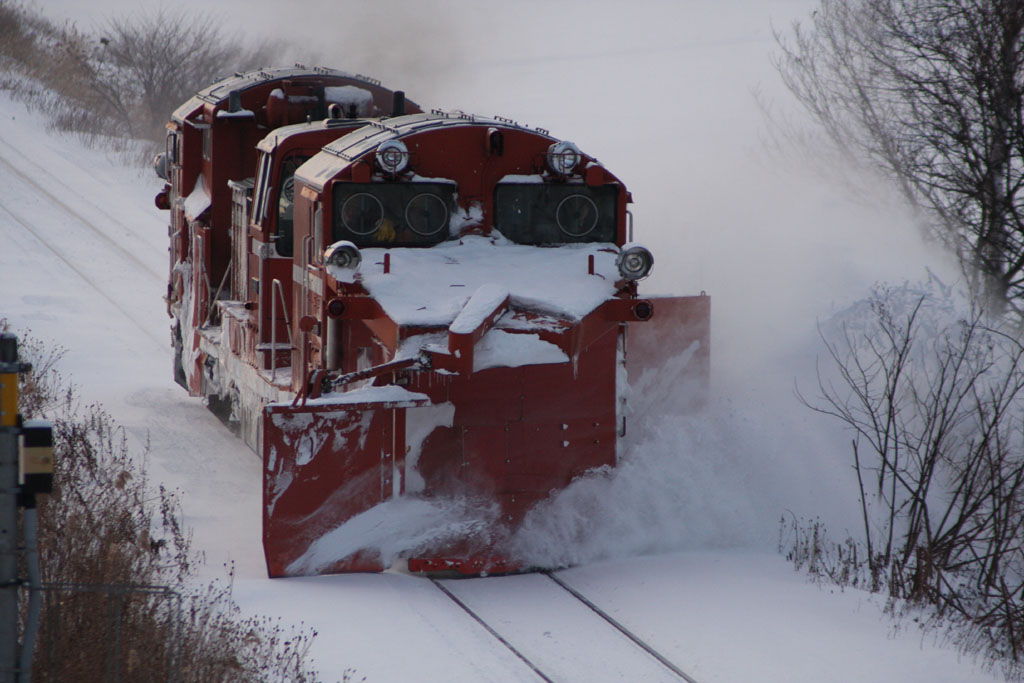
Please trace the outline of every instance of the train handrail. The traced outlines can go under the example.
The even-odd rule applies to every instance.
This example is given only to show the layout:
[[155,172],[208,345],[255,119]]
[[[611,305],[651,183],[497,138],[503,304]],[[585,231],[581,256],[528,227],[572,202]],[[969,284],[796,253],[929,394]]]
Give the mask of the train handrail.
[[209,322],[215,304],[218,300],[226,282],[232,270],[233,259],[228,262],[225,272],[217,289],[212,298],[208,303],[206,314],[206,322]]
[[270,351],[271,359],[271,381],[276,380],[276,350],[277,303],[279,297],[281,301],[282,313],[286,324],[289,346],[294,346],[288,313],[286,304],[283,294],[283,288],[279,279],[275,278],[272,282],[272,290],[271,302],[272,306],[271,317],[271,347]]
[[[303,276],[303,285],[305,293],[310,290],[310,282],[309,265],[313,260],[313,241],[312,236],[306,234],[303,238],[302,248],[303,260],[301,265]],[[302,296],[302,315],[309,315],[309,296]]]
[[197,313],[204,316],[197,327],[204,327],[208,321],[210,306],[210,299],[212,288],[206,267],[205,252],[205,237],[201,234],[196,234],[198,253],[192,257],[199,259],[199,271],[200,281],[197,286],[205,286],[206,302],[200,301],[196,303]]

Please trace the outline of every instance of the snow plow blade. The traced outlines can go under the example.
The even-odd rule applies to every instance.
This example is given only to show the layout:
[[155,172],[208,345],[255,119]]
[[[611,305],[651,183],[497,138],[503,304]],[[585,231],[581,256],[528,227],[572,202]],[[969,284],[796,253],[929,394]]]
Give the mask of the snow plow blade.
[[403,450],[394,446],[404,442],[404,410],[430,403],[426,396],[405,391],[399,387],[372,387],[346,395],[346,402],[311,402],[297,407],[286,403],[268,404],[263,413],[263,540],[268,573],[272,577],[328,573],[380,571],[384,568],[377,553],[357,547],[349,554],[337,557],[324,567],[317,564],[325,535],[349,519],[398,494],[402,490]]
[[[374,544],[383,528],[393,523],[388,511],[414,510],[418,518],[451,501],[490,501],[492,514],[476,536],[436,534],[404,555],[412,572],[503,573],[523,569],[490,542],[515,528],[531,508],[590,469],[615,466],[617,445],[629,418],[615,406],[628,395],[634,412],[651,401],[688,411],[700,406],[708,387],[709,296],[611,300],[573,326],[561,328],[563,348],[576,350],[562,356],[563,360],[512,367],[445,369],[445,357],[458,368],[457,356],[437,356],[432,364],[412,369],[397,361],[378,366],[393,372],[376,380],[401,382],[324,395],[300,405],[281,403],[267,405],[263,417],[264,501],[264,543],[268,572],[271,577],[383,571],[395,557],[383,557]],[[451,334],[462,360],[473,359],[474,341]],[[614,371],[624,352],[626,373]],[[542,342],[519,337],[533,346]],[[451,521],[441,517],[438,528]]]
[[670,410],[688,412],[701,409],[706,404],[710,381],[710,297],[702,294],[697,296],[673,297],[647,297],[653,309],[649,321],[629,325],[626,365],[633,414],[641,413],[654,402],[671,401]]

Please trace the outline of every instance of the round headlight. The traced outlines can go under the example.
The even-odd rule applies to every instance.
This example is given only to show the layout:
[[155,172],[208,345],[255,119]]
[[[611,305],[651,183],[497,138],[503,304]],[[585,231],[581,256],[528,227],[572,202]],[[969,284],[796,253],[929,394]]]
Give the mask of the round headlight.
[[326,248],[324,254],[324,261],[327,265],[342,269],[357,270],[361,262],[361,254],[357,246],[349,241],[338,241]]
[[653,305],[648,301],[638,301],[633,307],[632,312],[637,319],[642,321],[649,320],[653,314]]
[[158,177],[164,180],[168,180],[167,158],[165,153],[160,153],[155,156],[153,162],[153,167],[155,172]]
[[559,175],[564,176],[571,174],[582,158],[582,154],[578,148],[574,143],[567,141],[562,141],[553,144],[548,148],[547,155],[547,162],[551,171]]
[[628,280],[638,280],[648,276],[653,266],[653,256],[649,250],[642,246],[626,244],[622,249],[617,257],[616,264],[621,275]]
[[379,166],[384,172],[391,174],[397,174],[404,170],[408,164],[409,158],[409,153],[405,144],[398,140],[389,140],[379,144],[376,154],[376,159]]
[[340,299],[335,298],[330,301],[327,306],[327,312],[330,317],[337,318],[344,314],[345,310],[345,303]]

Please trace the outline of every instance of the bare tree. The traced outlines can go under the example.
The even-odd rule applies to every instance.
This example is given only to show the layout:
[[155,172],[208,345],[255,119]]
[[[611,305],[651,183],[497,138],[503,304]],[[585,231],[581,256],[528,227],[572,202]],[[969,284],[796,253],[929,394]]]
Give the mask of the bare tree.
[[165,10],[110,19],[97,34],[82,32],[71,26],[58,26],[8,0],[0,0],[0,64],[8,72],[0,82],[14,88],[20,96],[42,108],[59,129],[81,133],[89,137],[164,139],[164,125],[173,110],[201,88],[234,71],[250,69],[276,61],[284,48],[280,43],[261,41],[245,42],[229,33],[211,16]]
[[1012,336],[983,325],[981,314],[942,325],[927,311],[928,297],[910,298],[895,290],[880,290],[869,302],[870,311],[863,325],[843,324],[824,336],[833,369],[819,374],[820,402],[802,401],[814,410],[838,418],[853,430],[852,459],[857,480],[863,523],[863,542],[872,586],[915,604],[933,604],[940,614],[963,620],[989,653],[1019,663],[1024,655],[1024,434],[1024,346]]
[[108,93],[111,104],[126,96],[131,97],[136,121],[150,135],[161,133],[171,111],[201,88],[234,71],[266,65],[282,51],[279,44],[263,42],[250,46],[243,45],[237,37],[227,35],[220,24],[207,15],[177,13],[161,8],[155,14],[111,18],[101,30],[97,48],[94,54],[94,80],[96,87]]
[[775,63],[785,83],[840,150],[877,167],[893,179],[909,201],[929,216],[934,235],[955,251],[962,263],[979,276],[978,288],[991,307],[1009,306],[1024,314],[1024,75],[1024,0],[821,0],[808,25],[794,24],[790,36],[775,35],[781,50]]

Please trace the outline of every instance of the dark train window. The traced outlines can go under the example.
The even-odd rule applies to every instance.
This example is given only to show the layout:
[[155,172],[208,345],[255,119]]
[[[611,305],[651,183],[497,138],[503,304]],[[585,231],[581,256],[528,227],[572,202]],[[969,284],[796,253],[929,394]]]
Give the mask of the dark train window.
[[293,240],[294,226],[294,173],[310,156],[294,155],[287,158],[282,166],[278,191],[278,204],[277,235],[275,241],[275,246],[279,255],[288,257],[293,256],[294,250]]
[[616,242],[618,185],[590,186],[580,184],[516,183],[502,183],[496,186],[494,206],[494,227],[511,241],[522,244],[540,245],[582,242]]
[[417,183],[335,183],[333,190],[333,220],[332,241],[348,240],[360,247],[413,246],[426,246],[436,244],[448,238],[448,228],[456,185],[452,183]]
[[258,225],[262,225],[266,212],[266,206],[270,190],[269,183],[270,173],[272,166],[272,158],[270,154],[260,152],[260,154],[256,176],[255,192],[253,204],[253,213],[251,218],[251,222]]

